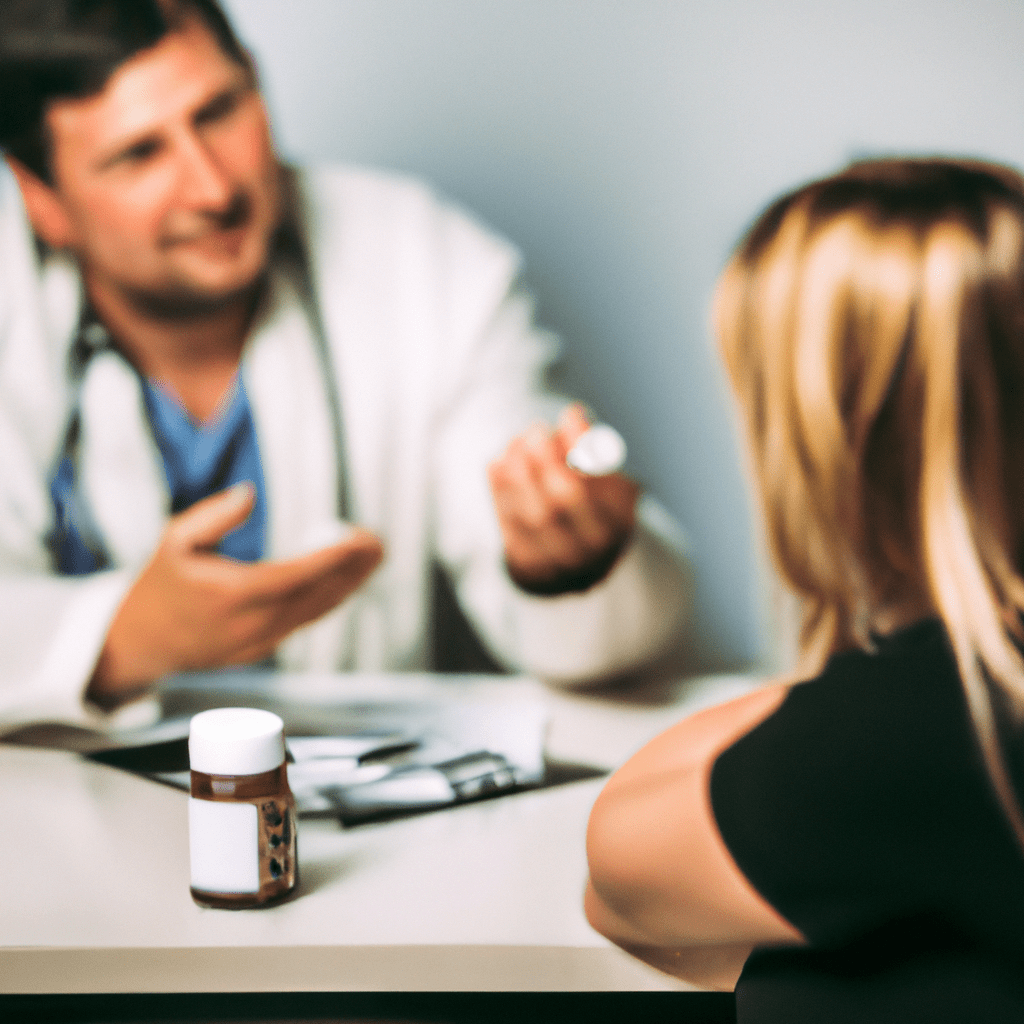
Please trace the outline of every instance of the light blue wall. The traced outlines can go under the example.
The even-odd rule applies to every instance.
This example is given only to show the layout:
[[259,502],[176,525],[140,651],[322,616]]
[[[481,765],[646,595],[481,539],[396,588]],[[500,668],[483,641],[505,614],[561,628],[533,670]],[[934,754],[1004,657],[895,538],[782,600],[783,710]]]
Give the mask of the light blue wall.
[[627,435],[638,474],[682,520],[691,535],[699,588],[698,632],[705,660],[732,664],[756,661],[772,646],[764,631],[748,501],[726,391],[707,328],[709,295],[727,251],[757,210],[780,190],[861,154],[894,151],[957,152],[1024,162],[1024,4],[1018,0],[677,0],[229,0],[239,30],[258,56],[282,148],[292,159],[340,159],[391,167],[426,177],[521,245],[543,322],[564,336],[570,385]]

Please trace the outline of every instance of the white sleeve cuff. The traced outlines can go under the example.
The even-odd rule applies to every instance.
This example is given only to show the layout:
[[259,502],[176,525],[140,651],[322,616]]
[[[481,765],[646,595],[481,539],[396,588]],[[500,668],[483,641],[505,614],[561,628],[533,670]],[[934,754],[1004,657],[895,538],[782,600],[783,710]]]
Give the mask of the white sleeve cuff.
[[[48,616],[32,615],[31,630],[36,636],[24,636],[19,640],[30,648],[37,648],[40,653],[27,664],[14,680],[5,680],[0,690],[0,730],[7,731],[30,722],[57,722],[88,727],[99,727],[109,723],[110,717],[85,701],[84,694],[103,645],[109,625],[134,576],[125,570],[101,573],[73,584],[73,589],[52,590],[54,607]],[[18,593],[15,587],[4,588],[9,595]]]

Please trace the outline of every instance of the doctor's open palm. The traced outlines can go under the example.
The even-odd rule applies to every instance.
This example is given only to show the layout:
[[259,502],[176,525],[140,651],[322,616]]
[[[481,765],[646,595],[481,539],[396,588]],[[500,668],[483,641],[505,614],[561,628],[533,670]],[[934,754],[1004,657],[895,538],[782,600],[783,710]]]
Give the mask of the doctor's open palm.
[[380,540],[369,531],[356,527],[339,542],[290,560],[247,563],[220,556],[214,549],[221,538],[246,520],[254,505],[252,485],[240,484],[202,500],[169,520],[158,549],[129,590],[112,623],[88,691],[89,700],[109,709],[137,695],[151,682],[168,673],[254,662],[268,657],[289,633],[329,612],[364,582],[384,557]]

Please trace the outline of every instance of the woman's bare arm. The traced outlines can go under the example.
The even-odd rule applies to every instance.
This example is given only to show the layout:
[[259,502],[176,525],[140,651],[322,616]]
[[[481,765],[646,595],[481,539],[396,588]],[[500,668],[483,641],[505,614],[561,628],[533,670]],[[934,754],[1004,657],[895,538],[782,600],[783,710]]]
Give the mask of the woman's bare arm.
[[759,690],[686,719],[651,741],[612,777],[596,801],[588,826],[587,846],[591,875],[584,904],[591,925],[628,951],[660,969],[708,987],[731,988],[748,953],[755,945],[801,943],[802,935],[761,897],[738,868],[718,831],[710,801],[710,773],[717,755],[774,712],[787,694],[784,686]]

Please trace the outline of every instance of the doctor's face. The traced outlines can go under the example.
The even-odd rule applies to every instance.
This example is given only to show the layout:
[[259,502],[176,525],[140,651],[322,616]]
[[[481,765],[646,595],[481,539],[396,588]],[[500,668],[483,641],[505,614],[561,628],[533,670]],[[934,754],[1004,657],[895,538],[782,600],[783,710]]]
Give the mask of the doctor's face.
[[52,153],[53,193],[63,214],[64,235],[60,244],[74,250],[93,282],[140,298],[187,306],[225,300],[247,289],[263,271],[279,213],[279,172],[263,102],[248,70],[229,59],[203,25],[191,20],[118,68],[100,94],[82,99],[56,101],[46,115]]

